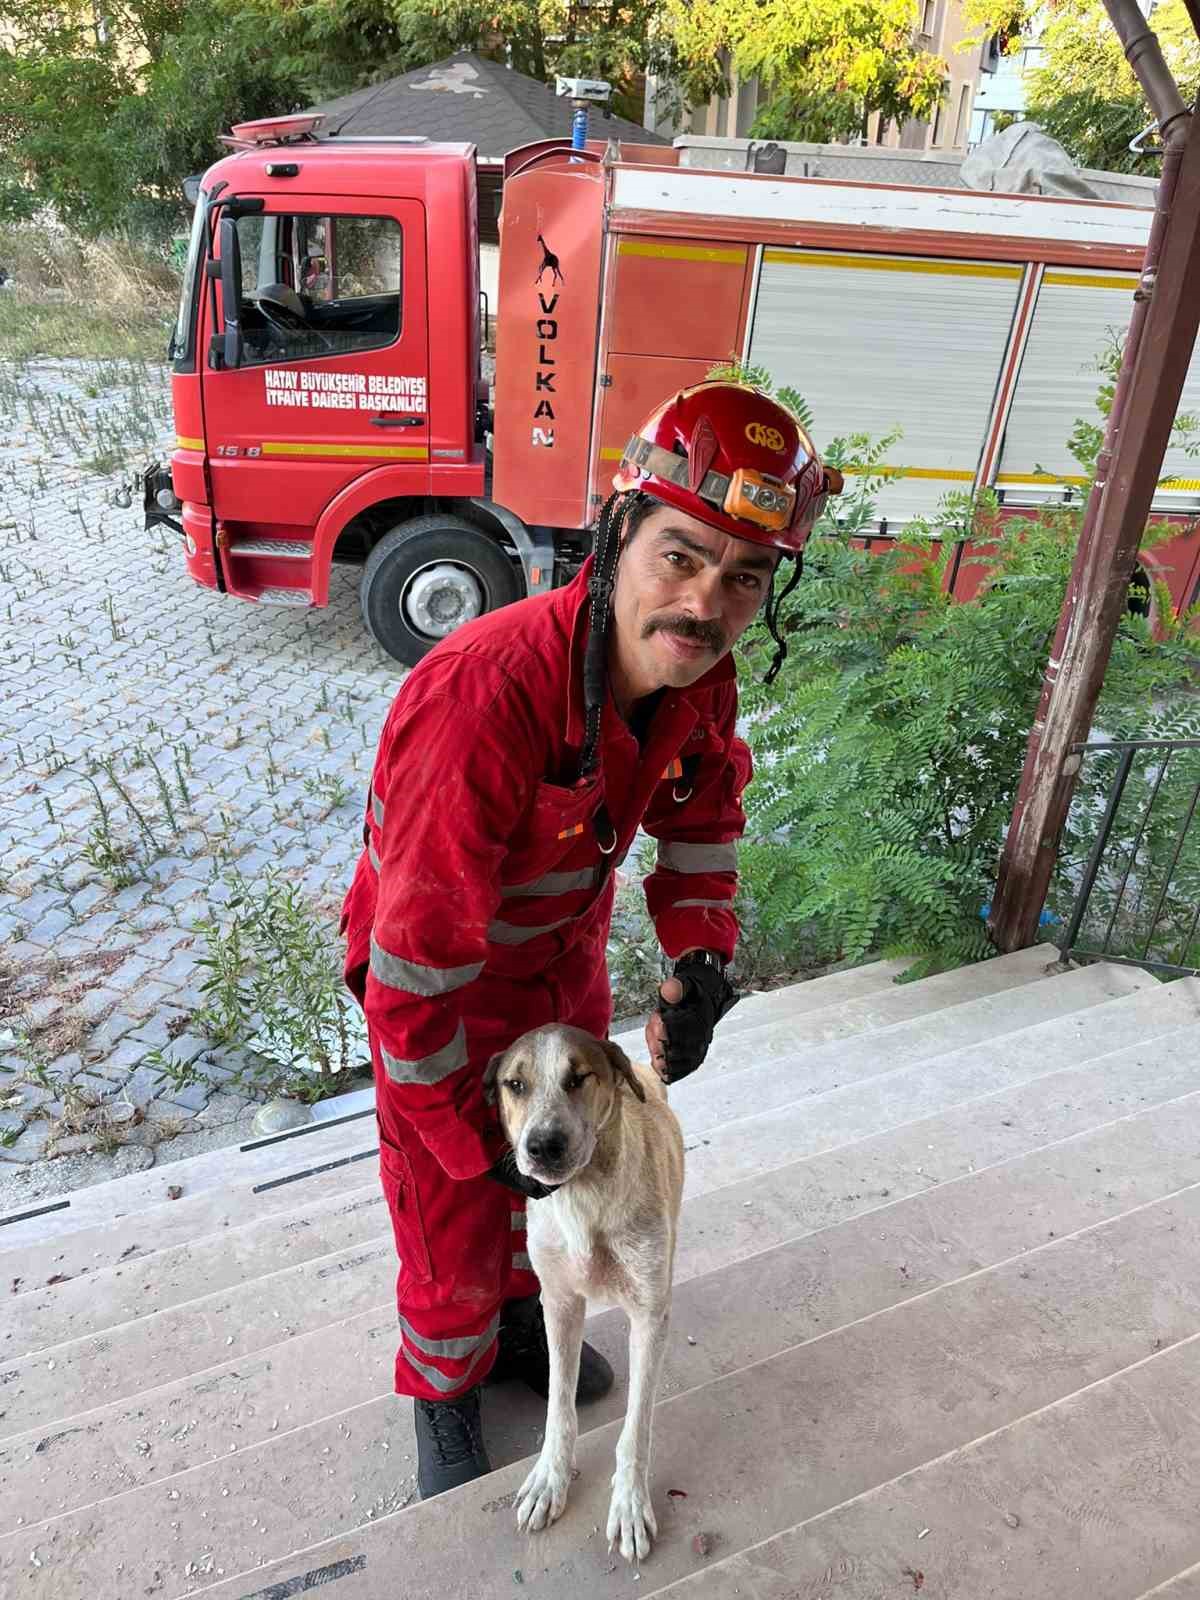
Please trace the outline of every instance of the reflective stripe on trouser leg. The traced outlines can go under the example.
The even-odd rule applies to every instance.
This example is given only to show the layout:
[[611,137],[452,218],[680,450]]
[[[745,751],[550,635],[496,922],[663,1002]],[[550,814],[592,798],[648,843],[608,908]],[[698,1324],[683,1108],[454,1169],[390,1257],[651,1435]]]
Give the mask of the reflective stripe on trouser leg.
[[402,1363],[415,1382],[426,1385],[437,1398],[451,1398],[474,1386],[481,1372],[491,1365],[500,1319],[498,1310],[490,1318],[483,1330],[437,1338],[428,1337],[417,1330],[407,1316],[400,1314],[402,1338],[397,1357],[398,1376]]
[[532,1266],[527,1247],[526,1224],[527,1213],[525,1203],[515,1199],[511,1221],[511,1269],[505,1300],[523,1299],[540,1292],[540,1283]]
[[390,1081],[382,1068],[377,1040],[373,1039],[381,1137],[393,1151],[384,1172],[385,1194],[390,1181],[399,1190],[392,1198],[398,1250],[397,1297],[399,1342],[393,1367],[396,1393],[432,1401],[453,1399],[483,1382],[494,1363],[500,1314],[509,1289],[513,1243],[511,1192],[485,1176],[462,1180],[451,1178],[389,1098]]

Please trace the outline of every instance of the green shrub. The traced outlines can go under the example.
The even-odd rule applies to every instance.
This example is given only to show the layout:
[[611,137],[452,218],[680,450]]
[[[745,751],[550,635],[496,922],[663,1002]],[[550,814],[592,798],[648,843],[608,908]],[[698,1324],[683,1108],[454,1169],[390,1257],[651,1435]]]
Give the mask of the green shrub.
[[[1050,645],[1062,606],[1082,515],[1077,505],[992,525],[964,496],[947,499],[933,524],[905,528],[905,543],[872,555],[851,547],[854,533],[871,528],[887,441],[835,440],[825,453],[832,464],[857,467],[837,525],[827,516],[806,548],[804,577],[785,609],[788,661],[772,689],[758,682],[774,647],[760,624],[743,638],[743,706],[758,773],[747,794],[749,825],[740,856],[745,887],[759,925],[781,939],[803,933],[829,959],[863,959],[869,952],[914,957],[913,977],[991,954],[980,907],[990,901]],[[1192,682],[1187,617],[1174,621],[1162,606],[1157,640],[1147,618],[1127,614],[1118,632],[1096,722],[1113,739],[1200,734],[1200,710],[1185,695]],[[1061,851],[1049,907],[1064,918],[1103,803],[1107,775],[1095,764],[1085,764]],[[978,601],[953,604],[943,587],[956,542],[979,514],[996,549],[985,559],[991,575]],[[1149,529],[1146,545],[1171,537],[1176,529]]]
[[206,974],[201,986],[208,1000],[196,1021],[215,1042],[247,1049],[250,1063],[242,1075],[269,1093],[286,1093],[311,1102],[345,1090],[365,1055],[364,1034],[357,1007],[342,982],[340,943],[333,928],[314,915],[297,887],[271,871],[254,884],[235,873],[228,880],[233,891],[223,914],[202,925],[207,949],[199,964]]

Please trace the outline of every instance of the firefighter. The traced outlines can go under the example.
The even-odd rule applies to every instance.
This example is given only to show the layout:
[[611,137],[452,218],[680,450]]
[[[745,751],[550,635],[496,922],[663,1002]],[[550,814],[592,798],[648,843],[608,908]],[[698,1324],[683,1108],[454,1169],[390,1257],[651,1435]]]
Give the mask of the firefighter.
[[[368,799],[363,852],[343,908],[347,982],[365,1008],[376,1082],[381,1173],[400,1262],[395,1391],[414,1398],[420,1492],[426,1498],[490,1471],[480,1423],[480,1384],[515,1377],[546,1396],[549,1364],[538,1289],[524,1245],[525,1204],[550,1192],[519,1172],[482,1089],[486,1062],[529,1028],[560,1020],[605,1037],[612,1016],[606,957],[615,873],[640,827],[657,840],[657,864],[644,887],[659,942],[674,966],[646,1032],[652,1062],[671,1084],[698,1068],[734,993],[724,971],[735,947],[736,841],[745,827],[740,795],[751,775],[750,752],[736,735],[737,695],[730,648],[762,608],[782,659],[777,606],[800,572],[776,595],[775,566],[800,552],[827,493],[840,487],[791,413],[752,387],[711,381],[678,394],[651,416],[627,446],[587,564],[567,587],[504,608],[455,631],[410,673],[385,719]],[[605,1394],[613,1381],[607,1362],[585,1344],[577,1389],[582,1403]]]

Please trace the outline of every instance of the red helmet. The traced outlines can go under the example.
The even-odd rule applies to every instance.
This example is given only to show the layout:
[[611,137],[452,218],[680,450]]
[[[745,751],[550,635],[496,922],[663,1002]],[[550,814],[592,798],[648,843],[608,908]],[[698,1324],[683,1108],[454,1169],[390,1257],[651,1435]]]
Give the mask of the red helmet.
[[801,550],[830,493],[841,492],[842,474],[824,467],[809,436],[790,411],[756,388],[739,382],[708,381],[682,391],[655,410],[629,442],[612,483],[619,492],[637,490],[738,538],[794,553]]

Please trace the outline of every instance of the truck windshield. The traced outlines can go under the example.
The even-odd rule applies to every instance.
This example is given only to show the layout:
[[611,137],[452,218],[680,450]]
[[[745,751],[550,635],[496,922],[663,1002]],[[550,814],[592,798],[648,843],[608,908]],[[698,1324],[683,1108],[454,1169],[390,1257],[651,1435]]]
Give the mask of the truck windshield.
[[169,356],[178,366],[188,370],[192,366],[200,266],[205,238],[207,195],[202,189],[198,196],[194,213],[182,281],[178,314],[171,338]]

